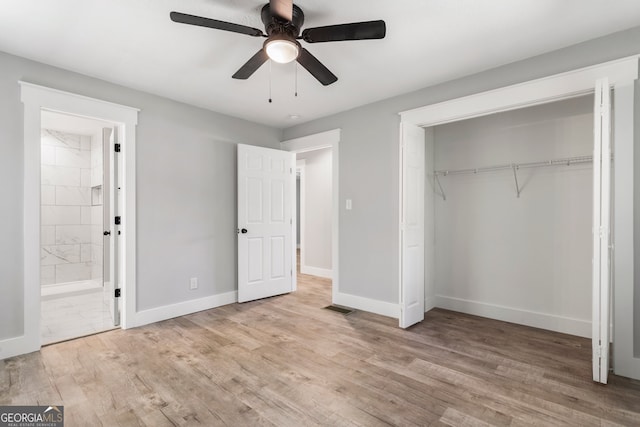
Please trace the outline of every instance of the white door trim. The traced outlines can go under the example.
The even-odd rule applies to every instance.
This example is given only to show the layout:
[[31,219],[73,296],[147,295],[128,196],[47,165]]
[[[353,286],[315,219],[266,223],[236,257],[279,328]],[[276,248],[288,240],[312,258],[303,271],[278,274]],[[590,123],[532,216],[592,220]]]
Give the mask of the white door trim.
[[332,251],[332,303],[336,304],[340,304],[339,287],[339,187],[339,145],[341,137],[341,129],[335,129],[328,131],[314,134],[281,142],[281,148],[286,151],[297,153],[301,153],[326,148],[332,148]]
[[123,222],[121,229],[125,238],[121,259],[124,310],[121,327],[126,328],[135,313],[135,235],[135,129],[137,122],[138,109],[83,96],[25,82],[19,81],[21,89],[21,100],[24,105],[24,145],[23,256],[23,266],[24,314],[23,335],[0,342],[0,359],[40,350],[40,196],[41,142],[40,138],[41,114],[42,109],[117,123],[123,137],[122,146],[123,163],[125,168],[121,185],[124,191]]
[[615,345],[613,366],[615,374],[640,379],[640,358],[634,356],[633,305],[634,281],[634,118],[634,84],[638,76],[638,61],[640,54],[629,57],[498,89],[401,112],[401,121],[427,127],[560,100],[593,93],[594,81],[606,76],[615,92],[614,103],[614,149],[616,160],[614,171],[614,229],[615,255],[613,260],[614,312],[614,334],[613,341]]
[[401,120],[423,127],[428,127],[482,116],[561,100],[593,93],[594,89],[594,82],[599,78],[607,76],[612,87],[628,84],[638,78],[638,59],[640,55],[630,57],[546,77],[497,89],[400,112]]

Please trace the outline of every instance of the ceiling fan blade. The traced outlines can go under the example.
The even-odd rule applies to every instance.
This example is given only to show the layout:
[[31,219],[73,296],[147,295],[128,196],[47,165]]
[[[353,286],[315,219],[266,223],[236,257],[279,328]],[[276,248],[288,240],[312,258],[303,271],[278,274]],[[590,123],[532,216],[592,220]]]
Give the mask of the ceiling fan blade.
[[244,34],[256,37],[264,36],[263,32],[258,29],[245,26],[203,17],[186,14],[178,12],[172,11],[170,15],[171,20],[175,22],[180,23],[210,28]]
[[237,79],[248,79],[263,63],[267,61],[268,57],[264,49],[261,49],[253,56],[231,77]]
[[296,62],[299,63],[322,84],[326,86],[335,82],[339,79],[305,48],[302,48]]
[[271,14],[289,22],[292,21],[293,11],[293,0],[270,0],[270,6]]
[[386,33],[386,24],[382,19],[375,21],[370,21],[335,25],[311,28],[305,29],[302,34],[302,39],[309,43],[355,40],[374,39],[381,39],[385,37]]

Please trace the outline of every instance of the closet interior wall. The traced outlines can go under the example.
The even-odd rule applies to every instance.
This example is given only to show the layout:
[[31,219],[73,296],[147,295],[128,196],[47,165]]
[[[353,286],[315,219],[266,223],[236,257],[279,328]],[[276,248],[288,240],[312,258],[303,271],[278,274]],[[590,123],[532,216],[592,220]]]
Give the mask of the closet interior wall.
[[[435,229],[427,231],[427,247],[432,238],[435,263],[432,271],[436,306],[588,337],[591,333],[591,284],[593,175],[591,162],[576,165],[540,167],[517,170],[517,177],[520,193],[518,197],[513,173],[511,169],[439,177],[446,200],[432,173],[427,173],[427,187],[434,192],[433,199],[426,202],[427,214],[433,210]],[[427,171],[455,170],[552,160],[593,154],[593,95],[571,99],[433,127],[427,142]]]

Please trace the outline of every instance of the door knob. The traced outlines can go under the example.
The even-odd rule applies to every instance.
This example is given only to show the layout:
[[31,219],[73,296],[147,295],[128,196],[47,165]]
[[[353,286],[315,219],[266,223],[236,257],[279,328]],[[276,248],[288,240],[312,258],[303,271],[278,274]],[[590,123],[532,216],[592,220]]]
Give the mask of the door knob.
[[110,231],[104,231],[103,234],[104,236],[108,236],[112,234],[111,233]]
[[242,230],[241,228],[241,233],[244,234],[245,234],[249,231],[247,229],[243,228]]

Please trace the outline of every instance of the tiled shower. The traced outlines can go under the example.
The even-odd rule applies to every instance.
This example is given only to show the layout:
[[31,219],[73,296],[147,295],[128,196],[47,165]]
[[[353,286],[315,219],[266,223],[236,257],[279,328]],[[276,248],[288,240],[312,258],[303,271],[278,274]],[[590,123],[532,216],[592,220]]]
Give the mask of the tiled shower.
[[103,239],[102,172],[103,158],[102,143],[101,138],[46,129],[41,132],[41,156],[42,162],[41,179],[41,283],[43,296],[68,292],[79,292],[102,289],[103,281]]

